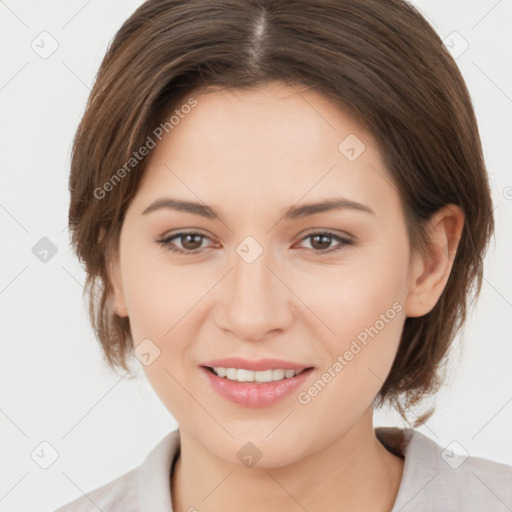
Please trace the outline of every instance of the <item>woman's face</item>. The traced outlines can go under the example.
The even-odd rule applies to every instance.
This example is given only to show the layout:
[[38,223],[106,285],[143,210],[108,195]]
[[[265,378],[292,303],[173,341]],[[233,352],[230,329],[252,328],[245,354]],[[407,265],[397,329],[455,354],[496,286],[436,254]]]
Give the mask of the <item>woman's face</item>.
[[[262,454],[260,466],[283,466],[330,445],[365,418],[394,360],[407,310],[407,298],[411,287],[412,262],[400,199],[372,138],[325,97],[274,82],[256,91],[211,91],[193,95],[198,104],[183,110],[179,120],[150,153],[149,165],[138,192],[128,208],[121,233],[118,257],[111,268],[118,314],[129,317],[136,352],[151,385],[184,432],[218,458],[238,464],[246,451]],[[282,369],[309,369],[296,377],[264,383],[230,380],[283,378]],[[165,199],[196,204],[189,212],[154,203]],[[253,372],[228,371],[228,377],[216,376],[204,366],[244,368]],[[339,200],[339,207],[310,206]],[[227,358],[243,359],[216,363],[212,361]]]

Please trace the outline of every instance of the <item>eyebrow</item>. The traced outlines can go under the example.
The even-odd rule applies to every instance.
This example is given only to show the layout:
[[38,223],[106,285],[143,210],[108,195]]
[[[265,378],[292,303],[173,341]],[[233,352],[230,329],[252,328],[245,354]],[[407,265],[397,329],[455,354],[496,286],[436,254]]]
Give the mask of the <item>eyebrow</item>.
[[[300,206],[292,206],[284,213],[283,218],[288,219],[297,219],[328,211],[349,209],[369,213],[375,216],[375,212],[369,207],[363,204],[344,198],[332,198],[321,202],[304,204]],[[142,213],[142,215],[161,209],[169,209],[178,211],[202,216],[209,219],[216,219],[221,220],[219,214],[210,206],[200,203],[175,199],[167,197],[163,197],[156,200],[147,207]]]

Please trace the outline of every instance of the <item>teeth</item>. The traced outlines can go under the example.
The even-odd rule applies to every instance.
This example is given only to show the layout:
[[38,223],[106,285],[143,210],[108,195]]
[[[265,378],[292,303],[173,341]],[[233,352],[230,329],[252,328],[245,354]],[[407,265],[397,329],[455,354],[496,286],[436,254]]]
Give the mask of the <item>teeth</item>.
[[226,371],[226,377],[230,380],[237,380],[237,369],[231,368],[225,369]]
[[291,378],[302,372],[299,370],[270,369],[261,371],[252,371],[245,369],[214,367],[214,373],[220,377],[225,377],[230,380],[235,380],[239,382],[270,382],[282,380],[286,378]]

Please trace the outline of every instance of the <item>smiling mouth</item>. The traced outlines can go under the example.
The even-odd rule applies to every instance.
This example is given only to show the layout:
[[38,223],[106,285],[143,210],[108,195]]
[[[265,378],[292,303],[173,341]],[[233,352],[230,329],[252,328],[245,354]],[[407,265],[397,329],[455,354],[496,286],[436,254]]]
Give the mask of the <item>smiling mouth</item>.
[[313,367],[310,367],[299,370],[287,369],[271,369],[256,371],[240,368],[213,367],[203,366],[209,371],[219,377],[236,382],[243,382],[266,383],[290,379],[298,375],[313,369]]

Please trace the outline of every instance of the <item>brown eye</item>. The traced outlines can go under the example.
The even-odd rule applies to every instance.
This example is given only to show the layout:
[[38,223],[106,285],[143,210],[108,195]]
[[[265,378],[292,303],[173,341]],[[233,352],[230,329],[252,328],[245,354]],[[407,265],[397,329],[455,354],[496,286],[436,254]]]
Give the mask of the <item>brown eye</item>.
[[185,234],[178,237],[181,241],[183,248],[187,250],[195,250],[200,248],[204,236],[197,234]]
[[312,235],[311,238],[311,242],[313,249],[318,250],[328,249],[330,246],[332,242],[332,237],[329,235],[321,234],[317,234],[319,235]]
[[[310,239],[311,249],[318,254],[325,253],[333,253],[345,249],[349,245],[353,245],[354,241],[331,232],[315,232],[307,235],[302,240]],[[340,242],[334,249],[330,248],[333,240]]]
[[[180,254],[187,253],[193,254],[200,249],[203,241],[209,238],[205,235],[197,232],[180,232],[156,242],[162,245],[167,249],[173,252],[180,253]],[[180,242],[181,247],[176,245],[175,240]]]

